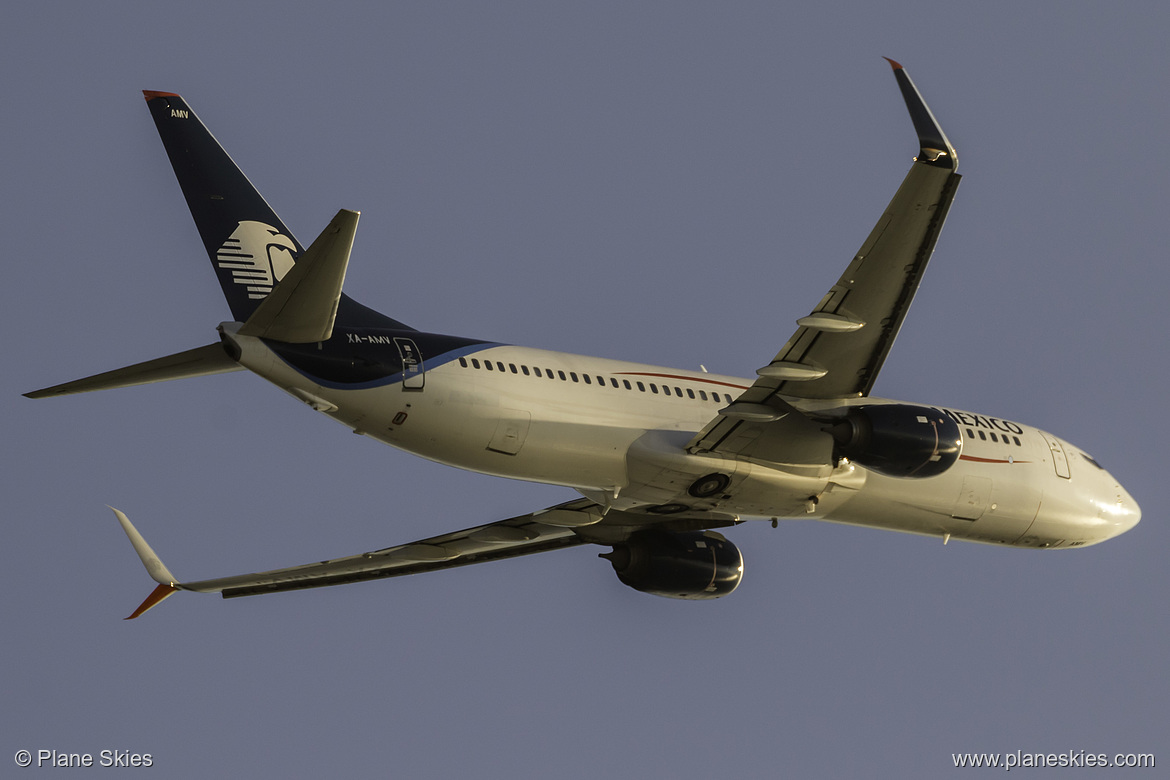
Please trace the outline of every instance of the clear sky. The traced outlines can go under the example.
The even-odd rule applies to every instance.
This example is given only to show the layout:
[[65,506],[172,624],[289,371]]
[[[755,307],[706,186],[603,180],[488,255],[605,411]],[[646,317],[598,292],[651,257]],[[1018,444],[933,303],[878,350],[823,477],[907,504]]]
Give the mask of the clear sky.
[[[20,750],[150,752],[155,776],[626,777],[945,777],[955,752],[1150,752],[1170,766],[1170,711],[1166,420],[1170,86],[1164,2],[844,2],[824,3],[343,3],[293,11],[277,3],[20,3],[0,25],[4,349],[3,678],[0,775]],[[964,179],[923,286],[875,390],[884,396],[961,408],[1038,425],[1092,452],[1142,504],[1144,521],[1127,535],[1090,549],[1051,553],[985,547],[812,522],[747,525],[728,533],[746,555],[746,580],[733,596],[709,604],[662,600],[626,589],[588,548],[390,581],[246,599],[179,594],[139,621],[121,621],[153,587],[106,505],[125,510],[178,577],[193,579],[253,571],[374,549],[533,510],[573,496],[570,491],[459,472],[357,437],[244,372],[38,402],[19,393],[208,343],[229,315],[139,90],[180,91],[304,243],[342,207],[363,211],[346,289],[354,298],[424,330],[747,376],[769,359],[848,263],[903,177],[918,146],[884,54],[904,62],[959,152]]]

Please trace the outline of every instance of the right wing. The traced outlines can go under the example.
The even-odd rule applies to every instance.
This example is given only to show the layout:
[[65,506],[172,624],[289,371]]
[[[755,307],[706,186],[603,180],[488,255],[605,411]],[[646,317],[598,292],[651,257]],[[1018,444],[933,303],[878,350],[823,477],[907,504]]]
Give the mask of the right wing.
[[690,452],[715,452],[771,462],[810,463],[822,459],[831,444],[814,422],[803,418],[785,399],[832,400],[868,396],[897,335],[922,278],[959,183],[956,152],[901,65],[890,61],[919,139],[920,152],[893,199],[841,277],[809,315],[797,321],[799,327],[768,365],[758,370],[759,378],[730,406],[722,410],[687,446]]

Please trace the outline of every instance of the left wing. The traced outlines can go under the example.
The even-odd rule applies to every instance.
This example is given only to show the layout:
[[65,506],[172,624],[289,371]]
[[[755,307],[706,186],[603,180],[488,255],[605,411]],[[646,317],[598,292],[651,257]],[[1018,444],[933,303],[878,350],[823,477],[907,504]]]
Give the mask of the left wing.
[[[422,540],[351,556],[270,571],[197,581],[180,582],[161,561],[123,512],[112,509],[149,574],[159,585],[127,619],[136,618],[178,591],[219,593],[228,598],[344,584],[395,577],[515,557],[590,543],[617,547],[649,528],[686,533],[731,526],[740,522],[736,516],[716,512],[696,511],[663,516],[608,509],[583,497],[539,511]],[[708,534],[711,539],[727,540]]]
[[341,558],[271,571],[180,583],[162,563],[124,513],[113,510],[148,572],[160,586],[126,619],[136,618],[177,591],[190,591],[208,593],[220,592],[226,598],[368,581],[515,557],[588,543],[573,530],[600,522],[605,514],[603,508],[587,499],[577,499],[551,508],[410,543]]
[[769,364],[757,370],[759,378],[730,406],[703,429],[687,447],[692,452],[719,452],[763,460],[812,463],[827,446],[826,437],[816,435],[818,428],[782,399],[846,399],[868,395],[897,335],[922,278],[959,183],[956,152],[902,66],[890,61],[919,139],[920,153],[885,211],[841,277],[809,315],[797,321],[797,330]]

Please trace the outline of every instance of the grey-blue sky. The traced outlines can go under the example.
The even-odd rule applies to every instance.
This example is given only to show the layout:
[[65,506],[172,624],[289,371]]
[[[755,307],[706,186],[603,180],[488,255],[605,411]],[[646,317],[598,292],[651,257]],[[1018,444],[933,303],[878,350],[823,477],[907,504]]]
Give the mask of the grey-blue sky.
[[[1167,11],[1159,4],[988,3],[949,10],[934,3],[739,4],[333,4],[312,12],[248,2],[201,4],[43,4],[10,10],[0,38],[7,283],[0,292],[6,345],[5,482],[5,750],[149,751],[167,777],[385,770],[402,777],[812,775],[938,776],[956,751],[1152,751],[1168,762],[1166,491],[1162,468],[1167,206]],[[674,603],[625,590],[586,549],[396,581],[231,602],[182,594],[138,622],[120,621],[152,587],[104,504],[125,509],[179,576],[217,576],[351,553],[548,505],[566,491],[456,472],[350,435],[253,378],[238,374],[49,401],[29,402],[19,392],[209,342],[227,312],[138,90],[181,91],[300,238],[311,239],[340,206],[364,212],[346,287],[355,298],[420,327],[537,346],[751,375],[834,280],[892,195],[916,148],[902,102],[881,54],[904,62],[959,150],[964,181],[926,280],[876,389],[882,395],[963,407],[1043,426],[1087,448],[1127,485],[1146,513],[1135,532],[1091,550],[1049,554],[986,548],[807,522],[736,529],[748,566],[741,591],[715,604]]]

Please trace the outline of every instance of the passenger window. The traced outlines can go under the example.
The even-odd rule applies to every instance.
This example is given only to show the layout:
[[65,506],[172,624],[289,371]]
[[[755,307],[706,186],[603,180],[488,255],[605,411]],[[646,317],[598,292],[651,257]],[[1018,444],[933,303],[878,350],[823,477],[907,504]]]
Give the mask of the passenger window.
[[998,443],[998,439],[996,433],[992,432],[990,435],[991,441],[994,442]]
[[579,382],[578,375],[574,372],[570,372],[570,376],[573,382]]
[[525,365],[521,365],[521,368],[522,372],[525,376],[529,376],[530,374],[529,368]]
[[640,392],[645,392],[645,388],[644,384],[640,381],[636,382],[638,388]]
[[517,374],[518,372],[517,368],[515,364],[509,364],[509,368],[510,370],[513,374]]
[[623,380],[623,385],[625,389],[630,390],[632,389],[631,384],[629,380]]
[[707,402],[708,398],[706,393],[704,390],[700,390],[699,393],[700,399]]
[[980,440],[982,440],[986,441],[986,436],[984,432],[985,431],[980,430],[978,433]]
[[485,368],[490,371],[494,369],[492,364],[491,361],[484,361]]
[[603,377],[599,375],[597,377],[596,376],[598,385],[605,387],[605,381]]
[[650,383],[649,386],[653,394],[658,394],[659,391],[655,383]]
[[613,388],[619,388],[619,386],[618,382],[616,378],[611,377],[610,380],[611,383]]
[[458,360],[461,367],[467,368],[468,364],[466,359],[462,357],[461,356]]
[[558,370],[558,374],[559,378],[563,381],[567,381],[567,378],[564,371],[562,370]]
[[496,365],[498,369],[501,373],[505,371],[504,364],[498,361],[497,360]]
[[695,399],[695,393],[693,389],[689,388],[687,390],[688,397],[691,399]]
[[1014,444],[1017,446],[1021,446],[1021,443],[1019,438],[1015,436],[1013,436]]
[[480,364],[478,360],[473,358],[471,361],[473,368],[478,369],[480,368]]
[[975,434],[973,430],[969,428],[966,429],[967,436],[970,440],[975,438]]

